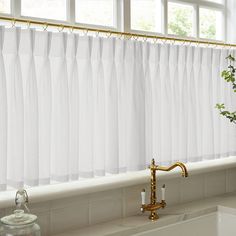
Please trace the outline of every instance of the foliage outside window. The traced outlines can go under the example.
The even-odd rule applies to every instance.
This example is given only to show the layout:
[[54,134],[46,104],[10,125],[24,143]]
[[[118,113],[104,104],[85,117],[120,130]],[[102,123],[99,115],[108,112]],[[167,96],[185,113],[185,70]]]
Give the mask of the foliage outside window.
[[168,13],[168,32],[169,34],[173,34],[181,36],[193,36],[193,7],[180,4],[171,3],[169,4]]
[[[224,80],[229,83],[231,83],[234,93],[236,93],[236,77],[235,79],[236,73],[236,67],[234,67],[233,63],[235,62],[235,58],[231,55],[229,55],[226,59],[230,60],[229,61],[229,64],[227,69],[222,71],[221,75]],[[222,102],[222,104],[216,104],[216,108],[220,111],[220,114],[224,116],[228,119],[233,123],[236,124],[236,111],[231,112],[231,111],[226,110],[225,106]]]

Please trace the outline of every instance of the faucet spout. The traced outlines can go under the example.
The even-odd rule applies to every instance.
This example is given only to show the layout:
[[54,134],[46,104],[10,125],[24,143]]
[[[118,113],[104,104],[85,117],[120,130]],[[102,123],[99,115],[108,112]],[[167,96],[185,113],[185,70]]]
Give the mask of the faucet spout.
[[176,163],[169,167],[156,166],[155,170],[156,169],[157,170],[166,171],[170,171],[175,168],[178,167],[180,167],[182,171],[182,176],[184,177],[188,177],[188,172],[186,167],[183,163],[179,162],[176,162]]

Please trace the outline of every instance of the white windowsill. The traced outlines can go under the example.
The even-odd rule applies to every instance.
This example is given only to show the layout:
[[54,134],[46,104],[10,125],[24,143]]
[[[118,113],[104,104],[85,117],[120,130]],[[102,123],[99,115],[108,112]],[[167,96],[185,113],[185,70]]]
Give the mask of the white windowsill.
[[[150,177],[149,170],[145,170],[141,171],[133,172],[128,173],[98,178],[72,182],[56,184],[52,185],[35,187],[27,189],[28,194],[30,199],[30,203],[34,203],[48,201],[62,198],[76,196],[108,190],[135,185],[148,183],[150,181]],[[189,176],[199,174],[213,172],[211,171],[223,170],[236,167],[236,157],[229,157],[227,158],[186,164],[189,174]],[[5,208],[14,206],[14,201],[16,189],[11,191],[0,192],[0,208]],[[158,178],[162,180],[180,177],[180,170],[181,169],[177,168],[170,172],[158,172]]]

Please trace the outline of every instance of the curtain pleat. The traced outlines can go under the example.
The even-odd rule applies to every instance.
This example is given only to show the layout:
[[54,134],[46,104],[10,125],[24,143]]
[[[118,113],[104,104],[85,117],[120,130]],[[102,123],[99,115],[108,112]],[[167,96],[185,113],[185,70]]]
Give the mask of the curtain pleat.
[[6,77],[4,63],[3,55],[2,48],[3,50],[4,31],[5,31],[3,27],[0,27],[0,51],[1,49],[0,56],[0,191],[6,189],[7,177],[7,123],[8,125],[7,116],[7,98],[6,81]]
[[52,85],[52,111],[51,134],[51,174],[52,178],[58,181],[68,181],[69,179],[69,118],[69,105],[68,82],[67,70],[66,53],[66,34],[62,33],[53,33],[52,35],[50,52],[49,54],[51,71]]
[[236,154],[236,127],[226,119],[214,108],[216,103],[223,103],[232,110],[236,107],[236,98],[230,85],[220,77],[221,71],[228,67],[226,58],[229,53],[235,55],[235,50],[208,48],[180,45],[163,44],[94,36],[83,36],[73,33],[52,32],[15,28],[8,29],[1,26],[0,31],[0,190],[5,190],[8,185],[19,188],[25,185],[33,186],[57,181],[61,182],[144,169],[153,157],[160,164],[169,164],[176,161],[191,162],[227,157]]
[[19,55],[21,63],[22,81],[23,85],[24,107],[24,179],[26,184],[32,186],[38,185],[39,177],[39,154],[38,147],[39,143],[38,136],[39,138],[38,129],[38,92],[36,76],[35,67],[34,56],[34,30],[22,30],[21,35],[21,39],[19,45]]
[[50,48],[51,42],[51,32],[39,32],[35,31],[34,57],[36,74],[38,94],[38,119],[39,149],[39,184],[50,184],[51,165],[50,161],[51,157],[51,112],[52,100],[51,77],[51,73],[49,55]]

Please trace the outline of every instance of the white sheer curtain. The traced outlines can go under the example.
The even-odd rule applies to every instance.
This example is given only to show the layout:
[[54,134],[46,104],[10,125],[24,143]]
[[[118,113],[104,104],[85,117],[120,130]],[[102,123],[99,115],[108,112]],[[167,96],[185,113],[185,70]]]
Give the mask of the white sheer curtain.
[[78,35],[73,33],[56,33],[16,28],[7,29],[3,27],[0,30],[0,189],[5,189],[7,185],[21,188],[24,184],[32,186],[40,184],[49,184],[51,180],[62,181],[76,180],[82,177],[102,176],[108,173],[116,173],[144,169],[153,156],[159,164],[167,164],[178,160],[187,162],[218,158],[236,154],[236,127],[220,116],[214,107],[216,103],[225,103],[229,108],[236,107],[236,99],[229,85],[220,78],[220,71],[226,68],[227,64],[225,57],[229,54],[229,50],[164,44]]

